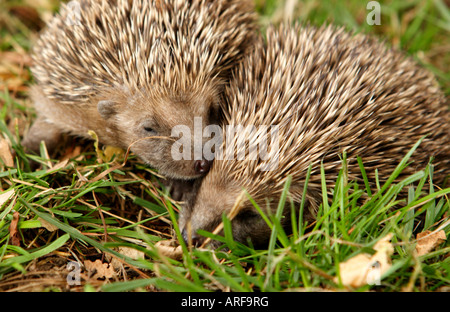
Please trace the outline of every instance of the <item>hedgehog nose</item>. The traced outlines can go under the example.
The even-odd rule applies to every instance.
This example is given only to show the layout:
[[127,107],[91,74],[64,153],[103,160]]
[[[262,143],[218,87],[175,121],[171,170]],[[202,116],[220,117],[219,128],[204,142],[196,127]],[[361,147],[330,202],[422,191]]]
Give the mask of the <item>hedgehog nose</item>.
[[211,166],[211,162],[205,159],[201,159],[203,160],[199,160],[195,161],[194,165],[194,169],[197,174],[205,174],[209,171]]
[[[203,239],[197,234],[192,234],[190,240],[191,238],[191,242],[192,246],[197,247],[201,246],[202,242],[203,244]],[[189,237],[188,237],[186,229],[183,229],[181,234],[186,245],[189,245]]]

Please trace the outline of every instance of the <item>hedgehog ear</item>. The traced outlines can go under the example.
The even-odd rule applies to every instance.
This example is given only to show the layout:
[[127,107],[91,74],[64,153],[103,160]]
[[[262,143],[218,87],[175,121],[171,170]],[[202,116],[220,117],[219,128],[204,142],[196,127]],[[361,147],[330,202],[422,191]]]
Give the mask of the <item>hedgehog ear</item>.
[[100,115],[104,120],[107,120],[108,119],[116,113],[116,103],[112,101],[108,100],[103,100],[98,102],[97,108]]

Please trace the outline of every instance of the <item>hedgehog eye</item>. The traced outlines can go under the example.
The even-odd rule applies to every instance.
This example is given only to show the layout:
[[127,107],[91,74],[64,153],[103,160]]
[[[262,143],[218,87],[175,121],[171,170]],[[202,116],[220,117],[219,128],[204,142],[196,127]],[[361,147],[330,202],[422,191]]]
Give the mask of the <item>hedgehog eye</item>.
[[153,128],[145,126],[144,129],[144,130],[146,134],[146,136],[153,136],[157,134],[157,133]]
[[155,135],[157,132],[154,127],[150,122],[144,122],[142,126],[144,131],[145,131],[146,135]]

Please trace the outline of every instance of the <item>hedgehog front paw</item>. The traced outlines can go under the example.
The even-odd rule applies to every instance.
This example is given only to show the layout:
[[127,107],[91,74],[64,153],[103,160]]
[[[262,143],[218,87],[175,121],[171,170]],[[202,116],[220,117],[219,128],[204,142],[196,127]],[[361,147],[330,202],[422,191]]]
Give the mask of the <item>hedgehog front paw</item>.
[[61,142],[62,138],[61,131],[52,124],[49,123],[39,116],[38,118],[33,124],[23,139],[22,144],[25,149],[25,151],[34,153],[39,154],[40,144],[43,140],[45,142],[47,149],[50,154],[56,149],[57,145]]

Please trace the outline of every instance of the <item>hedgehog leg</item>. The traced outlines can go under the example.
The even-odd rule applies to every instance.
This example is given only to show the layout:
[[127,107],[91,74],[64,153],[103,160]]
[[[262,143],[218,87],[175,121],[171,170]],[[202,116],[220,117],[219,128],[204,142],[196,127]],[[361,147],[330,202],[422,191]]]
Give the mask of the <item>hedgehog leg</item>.
[[38,154],[40,149],[40,144],[43,140],[45,142],[47,149],[50,154],[56,149],[57,145],[61,142],[62,138],[62,134],[60,130],[54,125],[48,122],[42,117],[38,117],[31,127],[27,134],[22,141],[22,145],[24,146],[25,150]]

